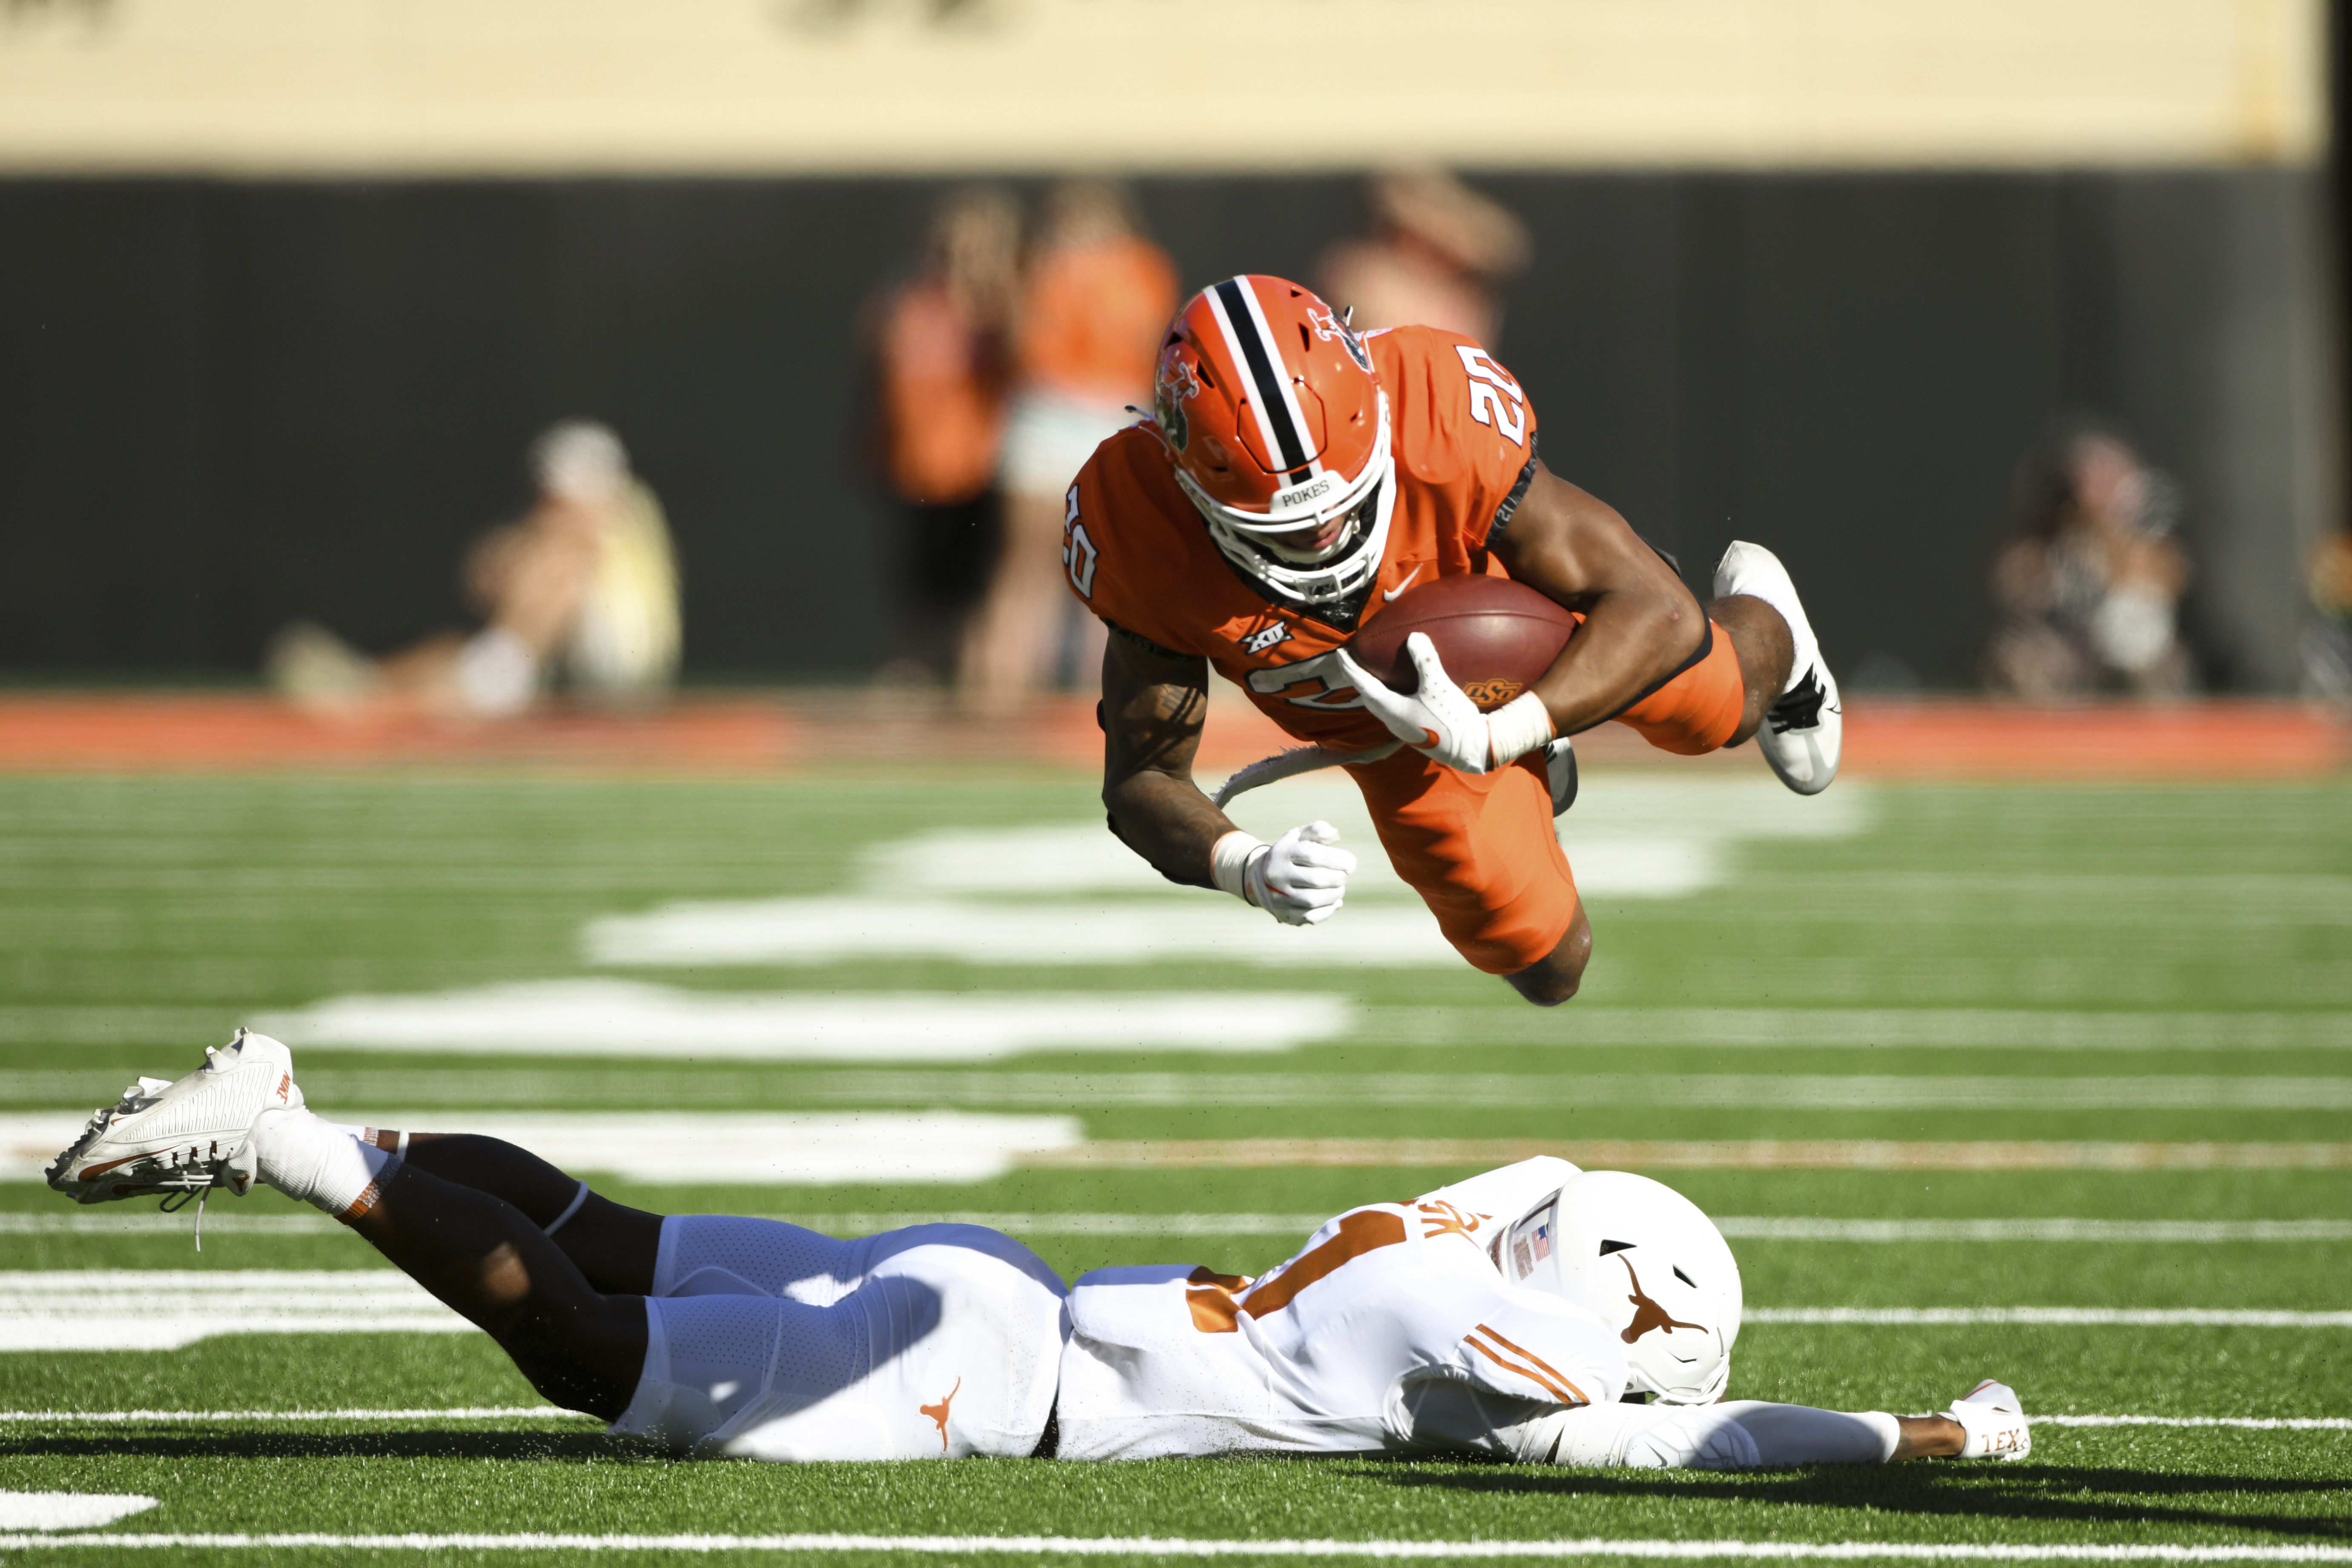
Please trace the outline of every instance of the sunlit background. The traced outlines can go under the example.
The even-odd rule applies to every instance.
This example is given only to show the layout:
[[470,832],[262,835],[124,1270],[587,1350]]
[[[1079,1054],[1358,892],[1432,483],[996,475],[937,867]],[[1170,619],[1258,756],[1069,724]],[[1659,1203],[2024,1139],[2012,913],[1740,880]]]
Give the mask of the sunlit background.
[[[0,1485],[161,1499],[139,1529],[195,1531],[993,1530],[1131,1536],[1752,1536],[2343,1546],[2352,1261],[2352,535],[2346,532],[2339,38],[2316,0],[0,0]],[[956,1480],[666,1466],[553,1418],[490,1345],[333,1226],[267,1193],[178,1217],[60,1203],[40,1168],[131,1075],[181,1073],[245,1022],[291,1043],[312,1105],[341,1121],[502,1131],[648,1208],[785,1215],[847,1235],[948,1215],[1013,1229],[1061,1269],[1177,1259],[1256,1273],[1329,1214],[1539,1152],[1657,1173],[1717,1215],[1748,1274],[1735,1394],[1915,1411],[2002,1374],[2042,1414],[2037,1469],[1842,1494],[1816,1477],[1672,1492],[1408,1484],[1374,1467],[1122,1475],[1083,1499],[1001,1466]],[[1336,773],[1244,797],[1255,833],[1328,816],[1368,865],[1338,919],[1304,931],[1160,879],[1103,829],[1091,627],[1058,587],[1060,493],[1093,441],[1144,396],[1151,342],[1175,298],[1239,270],[1308,279],[1370,324],[1466,324],[1527,386],[1548,466],[1612,503],[1699,588],[1728,540],[1763,541],[1790,564],[1848,699],[1845,775],[1817,800],[1783,792],[1749,748],[1685,762],[1610,725],[1580,740],[1584,795],[1560,826],[1597,936],[1584,994],[1539,1013],[1453,955]],[[1230,691],[1212,708],[1203,784],[1283,743]]]

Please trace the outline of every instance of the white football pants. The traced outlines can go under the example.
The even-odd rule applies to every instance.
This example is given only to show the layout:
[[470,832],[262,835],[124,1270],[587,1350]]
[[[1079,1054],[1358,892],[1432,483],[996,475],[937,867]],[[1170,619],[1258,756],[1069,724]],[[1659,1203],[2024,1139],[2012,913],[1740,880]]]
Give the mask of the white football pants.
[[648,1352],[634,1400],[611,1430],[660,1440],[675,1448],[773,1460],[843,1460],[984,1455],[1024,1457],[1037,1447],[1054,1404],[1066,1324],[1064,1283],[1024,1245],[996,1231],[964,1225],[925,1225],[845,1241],[776,1221],[712,1215],[666,1217],[647,1311]]

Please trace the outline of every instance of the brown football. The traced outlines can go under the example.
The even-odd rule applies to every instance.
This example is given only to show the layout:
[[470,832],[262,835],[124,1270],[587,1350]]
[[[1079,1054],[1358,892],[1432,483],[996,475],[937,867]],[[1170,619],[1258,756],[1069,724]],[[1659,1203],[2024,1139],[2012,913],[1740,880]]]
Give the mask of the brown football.
[[1568,642],[1577,624],[1568,611],[1538,591],[1507,579],[1475,574],[1442,577],[1410,589],[1379,611],[1348,645],[1352,658],[1395,689],[1411,693],[1419,683],[1403,645],[1410,632],[1428,634],[1448,675],[1467,692],[1481,710],[1492,711],[1522,693],[1549,668]]

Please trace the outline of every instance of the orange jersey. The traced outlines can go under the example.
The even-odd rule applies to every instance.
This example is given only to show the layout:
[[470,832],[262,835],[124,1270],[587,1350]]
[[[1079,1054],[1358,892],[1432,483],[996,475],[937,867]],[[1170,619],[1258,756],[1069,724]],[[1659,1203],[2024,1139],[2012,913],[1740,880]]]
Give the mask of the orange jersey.
[[1068,585],[1095,615],[1171,652],[1205,657],[1293,737],[1349,751],[1386,744],[1390,731],[1361,705],[1328,656],[1411,586],[1440,577],[1471,574],[1507,574],[1486,547],[1498,519],[1507,521],[1533,477],[1536,419],[1516,381],[1470,338],[1426,327],[1407,327],[1367,336],[1379,383],[1389,399],[1396,493],[1380,574],[1359,602],[1310,607],[1276,600],[1252,584],[1218,552],[1202,518],[1173,479],[1172,461],[1154,425],[1140,422],[1103,442],[1073,485],[1064,530]]

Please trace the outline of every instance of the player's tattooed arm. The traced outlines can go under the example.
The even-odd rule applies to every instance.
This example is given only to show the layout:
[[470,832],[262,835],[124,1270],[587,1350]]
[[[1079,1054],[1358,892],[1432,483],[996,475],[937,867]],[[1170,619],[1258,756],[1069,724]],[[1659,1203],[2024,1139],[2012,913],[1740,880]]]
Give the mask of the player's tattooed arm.
[[1108,641],[1102,672],[1102,721],[1107,738],[1103,796],[1112,831],[1170,880],[1185,885],[1212,888],[1212,847],[1235,826],[1196,785],[1191,772],[1207,716],[1207,660],[1171,653],[1115,630]]
[[1612,718],[1664,684],[1696,658],[1709,634],[1701,604],[1661,555],[1639,537],[1614,509],[1549,471],[1538,460],[1526,495],[1490,546],[1512,575],[1587,618],[1584,625],[1536,688],[1560,734],[1579,733]]

